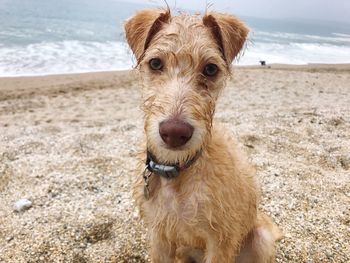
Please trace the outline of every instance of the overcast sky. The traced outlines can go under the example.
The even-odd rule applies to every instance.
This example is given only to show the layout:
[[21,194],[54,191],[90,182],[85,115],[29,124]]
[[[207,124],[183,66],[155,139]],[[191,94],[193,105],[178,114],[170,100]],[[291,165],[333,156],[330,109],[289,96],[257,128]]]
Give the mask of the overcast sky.
[[[274,18],[300,18],[326,20],[343,21],[350,22],[350,0],[207,0],[208,3],[212,4],[212,9],[215,10],[226,11],[240,15]],[[202,11],[205,10],[206,0],[176,0],[177,7],[186,9],[187,8],[194,10]],[[146,3],[157,3],[162,5],[162,0],[132,0],[133,2]],[[170,6],[174,7],[175,0],[167,0]]]

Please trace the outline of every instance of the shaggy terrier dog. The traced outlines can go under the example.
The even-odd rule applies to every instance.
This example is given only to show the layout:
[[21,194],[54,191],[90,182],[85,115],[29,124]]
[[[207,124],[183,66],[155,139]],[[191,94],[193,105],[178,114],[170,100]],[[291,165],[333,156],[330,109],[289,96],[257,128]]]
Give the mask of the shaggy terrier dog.
[[279,230],[269,218],[257,209],[259,193],[254,170],[223,126],[213,123],[216,101],[230,73],[232,62],[244,45],[248,32],[246,26],[236,17],[226,14],[211,12],[203,16],[182,14],[173,17],[168,10],[142,10],[125,22],[126,38],[136,58],[142,87],[142,108],[144,115],[145,142],[143,150],[139,156],[140,162],[133,194],[149,232],[151,261],[155,263],[186,262],[226,263],[241,262],[273,262],[275,255],[275,242],[281,235]]

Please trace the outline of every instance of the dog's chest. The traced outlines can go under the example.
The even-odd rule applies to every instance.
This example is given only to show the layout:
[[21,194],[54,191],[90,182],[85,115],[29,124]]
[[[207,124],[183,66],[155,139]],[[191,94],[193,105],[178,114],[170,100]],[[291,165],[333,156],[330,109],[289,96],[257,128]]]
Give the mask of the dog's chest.
[[171,227],[176,229],[179,230],[191,225],[192,226],[198,222],[199,218],[201,201],[198,196],[197,192],[189,190],[187,187],[180,189],[176,189],[171,182],[167,182],[165,178],[161,183],[160,188],[158,192],[156,197],[150,202],[148,202],[146,211],[148,211],[148,216],[155,225],[162,225],[165,227],[170,227],[165,225],[171,224]]
[[184,189],[177,190],[173,188],[171,184],[167,184],[165,183],[162,188],[158,197],[162,208],[164,212],[170,217],[176,217],[177,220],[185,220],[194,219],[198,204],[198,200],[196,194],[197,193],[187,191]]

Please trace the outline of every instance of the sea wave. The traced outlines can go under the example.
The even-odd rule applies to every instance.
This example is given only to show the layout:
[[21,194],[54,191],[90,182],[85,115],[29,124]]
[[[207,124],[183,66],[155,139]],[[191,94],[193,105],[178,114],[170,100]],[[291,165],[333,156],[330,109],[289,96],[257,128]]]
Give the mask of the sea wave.
[[38,75],[73,73],[130,69],[133,64],[132,56],[125,42],[95,42],[73,41],[62,41],[58,42],[44,42],[22,46],[0,47],[0,76],[15,76]]
[[317,35],[301,34],[281,32],[253,31],[250,36],[252,41],[263,42],[284,43],[288,42],[307,43],[317,43],[321,44],[344,45],[350,45],[350,35],[337,33],[333,33],[332,36],[321,36]]
[[350,38],[350,34],[338,33],[332,33],[333,35],[343,37]]
[[331,64],[350,63],[350,46],[339,46],[327,44],[313,43],[290,43],[286,44],[266,43],[255,42],[248,44],[244,54],[239,61],[238,64],[247,65],[251,65],[258,64],[260,60],[264,60],[268,63],[295,64],[322,63]]
[[[59,42],[46,42],[31,44],[24,46],[0,46],[0,76],[15,76],[38,75],[58,74],[105,71],[131,69],[135,62],[131,53],[125,42],[97,42],[75,41],[61,41]],[[236,63],[242,65],[257,65],[261,59],[269,63],[298,64],[317,63],[350,63],[350,45],[337,45],[314,43],[299,43],[295,42],[281,43],[275,43],[259,42],[249,42],[244,53]]]

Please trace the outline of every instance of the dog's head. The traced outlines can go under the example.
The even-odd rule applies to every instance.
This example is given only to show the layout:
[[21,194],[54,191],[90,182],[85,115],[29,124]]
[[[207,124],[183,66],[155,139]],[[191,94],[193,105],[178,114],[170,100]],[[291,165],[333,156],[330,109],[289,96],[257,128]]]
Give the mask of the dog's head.
[[125,22],[126,38],[136,58],[141,75],[143,88],[143,108],[145,115],[145,128],[148,149],[156,156],[159,161],[167,163],[182,163],[192,157],[208,143],[210,135],[216,100],[230,72],[231,63],[240,51],[248,34],[248,29],[236,18],[230,15],[212,12],[204,16],[183,14],[176,16],[171,16],[170,11],[158,10],[144,10],[137,13]]

